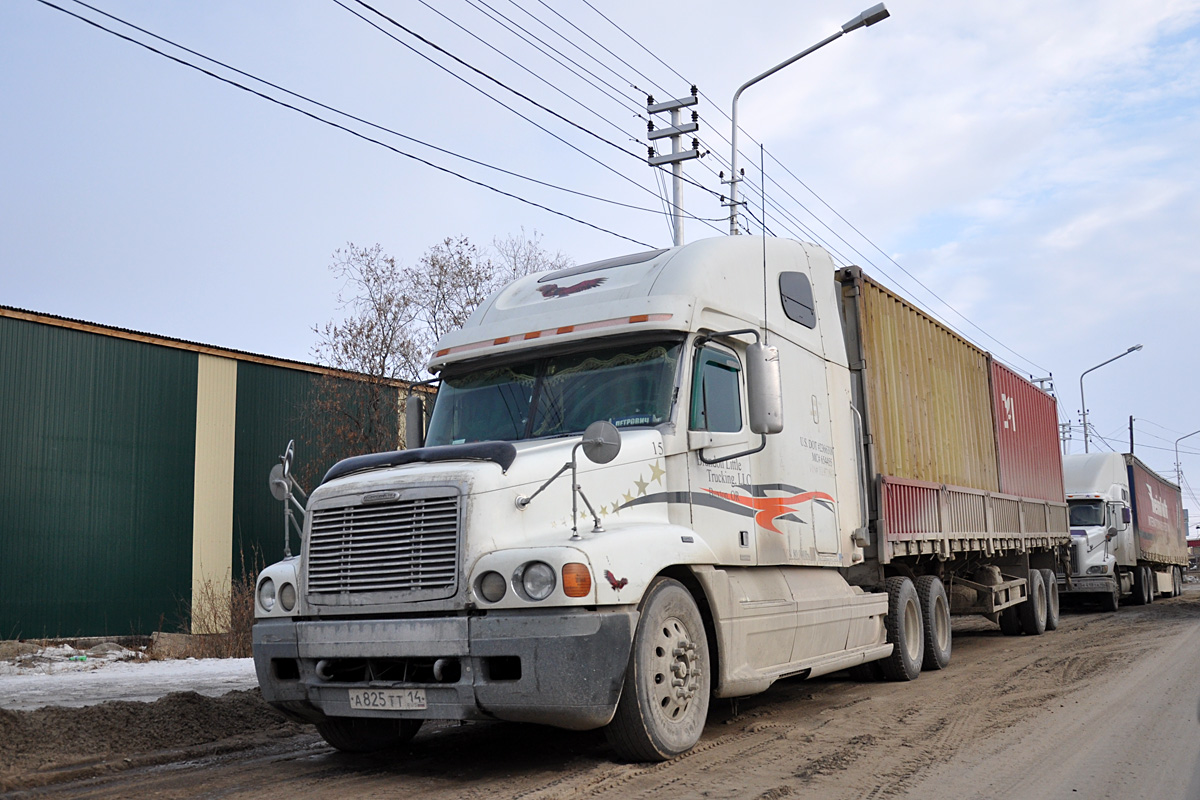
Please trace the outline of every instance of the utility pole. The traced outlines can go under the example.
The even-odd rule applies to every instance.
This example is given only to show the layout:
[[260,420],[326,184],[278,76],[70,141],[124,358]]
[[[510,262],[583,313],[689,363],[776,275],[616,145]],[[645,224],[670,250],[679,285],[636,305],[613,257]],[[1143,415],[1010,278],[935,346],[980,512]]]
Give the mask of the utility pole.
[[1130,414],[1129,421],[1129,453],[1134,454],[1134,417]]
[[649,148],[648,161],[650,166],[655,167],[665,164],[672,164],[673,186],[672,221],[674,247],[684,244],[682,198],[682,162],[700,156],[698,139],[693,137],[691,150],[681,150],[681,137],[698,131],[698,112],[692,111],[692,122],[681,124],[681,109],[696,105],[698,101],[698,89],[694,84],[691,88],[691,96],[655,103],[652,96],[647,96],[647,114],[651,117],[656,114],[670,111],[670,127],[656,129],[652,119],[647,122],[648,138],[651,142],[669,137],[673,146],[670,154],[656,155],[653,145]]

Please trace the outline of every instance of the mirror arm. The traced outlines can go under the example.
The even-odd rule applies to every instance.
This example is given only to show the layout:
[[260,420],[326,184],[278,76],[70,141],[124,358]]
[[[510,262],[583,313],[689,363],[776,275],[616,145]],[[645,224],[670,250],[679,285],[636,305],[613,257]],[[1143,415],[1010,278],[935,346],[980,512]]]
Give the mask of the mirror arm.
[[699,347],[718,337],[730,337],[740,335],[753,335],[756,344],[761,342],[760,335],[757,329],[750,328],[716,332],[701,335],[694,341],[693,345]]
[[766,445],[766,434],[760,434],[761,438],[761,442],[758,447],[730,455],[715,459],[709,459],[704,456],[702,449],[697,452],[697,456],[701,462],[707,465],[711,465],[721,463],[730,460],[758,453],[764,449]]
[[516,500],[516,504],[518,508],[523,509],[529,505],[531,501],[550,485],[568,469],[571,469],[574,465],[574,449],[572,452],[572,461],[566,463],[550,478],[546,481],[531,495],[527,497],[523,496],[519,496]]

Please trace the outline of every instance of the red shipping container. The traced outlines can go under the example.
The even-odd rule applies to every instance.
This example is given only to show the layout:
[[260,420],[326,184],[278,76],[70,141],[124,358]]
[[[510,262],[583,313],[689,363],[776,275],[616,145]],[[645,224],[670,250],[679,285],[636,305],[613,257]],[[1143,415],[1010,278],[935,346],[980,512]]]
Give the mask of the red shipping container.
[[989,358],[1000,493],[1063,503],[1065,498],[1056,399],[994,359]]

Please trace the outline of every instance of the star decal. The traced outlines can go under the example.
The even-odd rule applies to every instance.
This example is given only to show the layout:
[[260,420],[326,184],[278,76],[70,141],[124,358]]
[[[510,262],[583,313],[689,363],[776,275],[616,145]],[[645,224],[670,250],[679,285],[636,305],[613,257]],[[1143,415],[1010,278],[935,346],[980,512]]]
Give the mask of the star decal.
[[638,489],[638,496],[642,496],[646,495],[646,490],[649,482],[641,480],[639,475],[639,479],[635,480],[635,484]]
[[661,486],[663,483],[662,479],[665,474],[665,469],[660,468],[657,460],[652,464],[650,465],[651,473],[650,481],[657,481]]

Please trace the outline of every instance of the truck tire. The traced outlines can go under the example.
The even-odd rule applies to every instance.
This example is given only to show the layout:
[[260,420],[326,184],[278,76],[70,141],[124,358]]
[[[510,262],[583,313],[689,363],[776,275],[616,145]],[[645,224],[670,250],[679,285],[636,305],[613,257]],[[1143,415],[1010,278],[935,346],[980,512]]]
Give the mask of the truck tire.
[[892,654],[879,662],[885,676],[890,681],[910,681],[919,677],[924,657],[924,628],[922,620],[921,605],[915,588],[909,577],[895,576],[887,579],[886,584],[888,595],[888,611],[885,623],[888,642],[893,644]]
[[412,739],[421,727],[423,719],[399,719],[351,717],[331,717],[315,725],[318,732],[327,743],[340,751],[355,753],[372,752],[394,748]]
[[631,761],[663,761],[690,750],[699,740],[705,725],[711,690],[709,649],[702,617],[693,598],[683,585],[673,579],[659,578],[652,582],[643,599],[621,696],[613,719],[605,729],[607,739],[620,758]]
[[1147,604],[1152,604],[1156,598],[1157,594],[1157,576],[1152,567],[1147,566],[1145,569],[1145,580],[1147,592]]
[[942,582],[937,576],[925,575],[918,578],[915,585],[921,608],[923,620],[924,654],[922,664],[924,670],[942,670],[950,663],[952,645],[952,633],[948,599]]
[[1002,634],[1008,636],[1013,636],[1020,635],[1022,631],[1021,621],[1018,612],[1018,606],[1009,606],[1000,612],[998,621]]
[[1148,585],[1146,577],[1146,568],[1142,566],[1136,566],[1133,571],[1133,584],[1132,601],[1134,605],[1144,605],[1149,603]]
[[1057,577],[1054,571],[1049,569],[1040,570],[1043,577],[1043,581],[1046,588],[1047,606],[1046,624],[1045,629],[1052,632],[1058,628],[1059,620],[1060,604]]
[[1120,592],[1119,581],[1110,593],[1102,594],[1100,597],[1102,611],[1113,613],[1117,611],[1119,606]]
[[1181,595],[1183,590],[1182,569],[1176,566],[1173,570],[1173,579],[1175,590],[1175,596],[1177,597]]
[[1046,590],[1041,572],[1032,568],[1028,573],[1029,591],[1026,601],[1017,606],[1023,632],[1027,635],[1035,636],[1044,633],[1046,629],[1047,607],[1047,599]]

